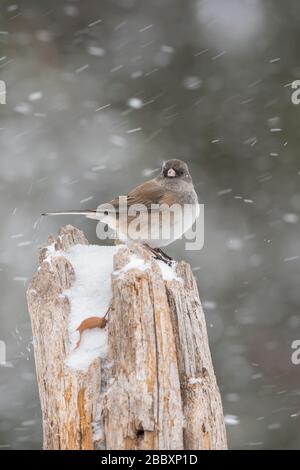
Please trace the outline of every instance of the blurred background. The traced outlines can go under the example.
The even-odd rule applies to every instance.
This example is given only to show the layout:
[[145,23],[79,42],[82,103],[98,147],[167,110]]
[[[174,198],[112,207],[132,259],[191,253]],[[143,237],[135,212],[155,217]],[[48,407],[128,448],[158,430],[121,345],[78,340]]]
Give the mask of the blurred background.
[[205,247],[199,252],[185,252],[181,240],[167,248],[168,253],[177,259],[183,258],[192,264],[205,311],[215,369],[222,395],[230,449],[300,449],[300,367],[291,363],[291,343],[300,337],[300,249],[299,228],[300,194],[299,128],[300,108],[291,102],[291,81],[299,79],[300,3],[296,0],[185,0],[67,0],[26,0],[13,2],[2,0],[0,10],[0,77],[7,85],[6,104],[0,104],[0,211],[1,215],[0,270],[0,339],[7,345],[7,364],[0,366],[0,448],[40,449],[42,440],[40,411],[25,290],[37,266],[37,249],[63,224],[70,223],[84,230],[91,243],[96,243],[95,222],[76,217],[40,219],[40,213],[46,210],[94,207],[153,176],[165,158],[181,158],[189,163],[201,204],[205,204]]

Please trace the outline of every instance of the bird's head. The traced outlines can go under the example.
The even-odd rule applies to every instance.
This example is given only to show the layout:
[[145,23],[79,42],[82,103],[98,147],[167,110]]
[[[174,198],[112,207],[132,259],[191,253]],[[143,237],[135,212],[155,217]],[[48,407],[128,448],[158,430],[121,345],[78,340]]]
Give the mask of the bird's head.
[[188,167],[186,163],[178,159],[170,159],[163,163],[161,172],[161,176],[169,180],[174,179],[181,179],[187,181],[191,181],[191,175],[190,175]]

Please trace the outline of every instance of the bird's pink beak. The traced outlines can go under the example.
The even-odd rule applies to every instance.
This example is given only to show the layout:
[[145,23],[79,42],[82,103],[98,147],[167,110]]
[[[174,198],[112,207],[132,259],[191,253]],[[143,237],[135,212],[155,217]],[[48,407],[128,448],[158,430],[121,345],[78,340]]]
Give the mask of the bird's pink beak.
[[169,177],[175,177],[176,175],[176,171],[172,168],[168,170],[167,175]]

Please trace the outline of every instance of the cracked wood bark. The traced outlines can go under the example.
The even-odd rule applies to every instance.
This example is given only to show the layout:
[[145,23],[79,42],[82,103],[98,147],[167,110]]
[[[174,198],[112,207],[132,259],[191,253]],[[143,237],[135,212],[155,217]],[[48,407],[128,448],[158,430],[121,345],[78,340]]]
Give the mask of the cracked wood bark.
[[[65,360],[69,350],[68,327],[68,320],[70,309],[68,298],[62,295],[64,290],[70,288],[75,278],[74,269],[67,259],[61,255],[54,258],[50,264],[47,260],[47,249],[41,249],[39,253],[39,270],[29,286],[27,293],[28,306],[31,319],[38,386],[41,404],[43,425],[43,449],[59,450],[68,449],[94,449],[92,423],[96,420],[98,411],[101,379],[100,368],[100,359],[95,360],[90,366],[87,373],[73,371],[65,366]],[[82,232],[70,226],[61,229],[57,241],[49,236],[48,245],[52,244],[56,251],[63,251],[76,244],[89,244]]]
[[[195,280],[189,265],[183,262],[177,264],[177,279],[164,281],[158,264],[141,246],[122,247],[114,257],[114,272],[112,276],[112,305],[108,325],[108,355],[105,381],[101,384],[100,360],[94,361],[86,374],[71,372],[64,367],[64,360],[68,351],[68,337],[67,324],[69,309],[68,300],[61,295],[64,289],[70,287],[74,279],[74,269],[63,256],[57,258],[53,272],[49,272],[49,266],[41,252],[41,268],[28,290],[28,302],[32,323],[37,372],[43,416],[44,448],[95,448],[92,435],[92,421],[99,418],[100,409],[103,431],[102,449],[225,449],[227,445],[221,400],[212,365],[204,317]],[[62,230],[56,244],[57,249],[66,249],[73,244],[87,242],[81,231],[69,226]],[[146,262],[146,270],[125,269],[132,252]]]

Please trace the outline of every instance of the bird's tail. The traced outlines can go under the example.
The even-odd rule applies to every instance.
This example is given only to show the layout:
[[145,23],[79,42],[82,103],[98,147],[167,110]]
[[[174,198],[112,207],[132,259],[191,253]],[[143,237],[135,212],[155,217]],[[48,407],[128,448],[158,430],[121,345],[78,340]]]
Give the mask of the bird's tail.
[[63,211],[47,212],[42,214],[42,216],[48,216],[67,215],[81,215],[91,219],[99,219],[104,215],[100,213],[95,210],[70,210],[68,211]]

